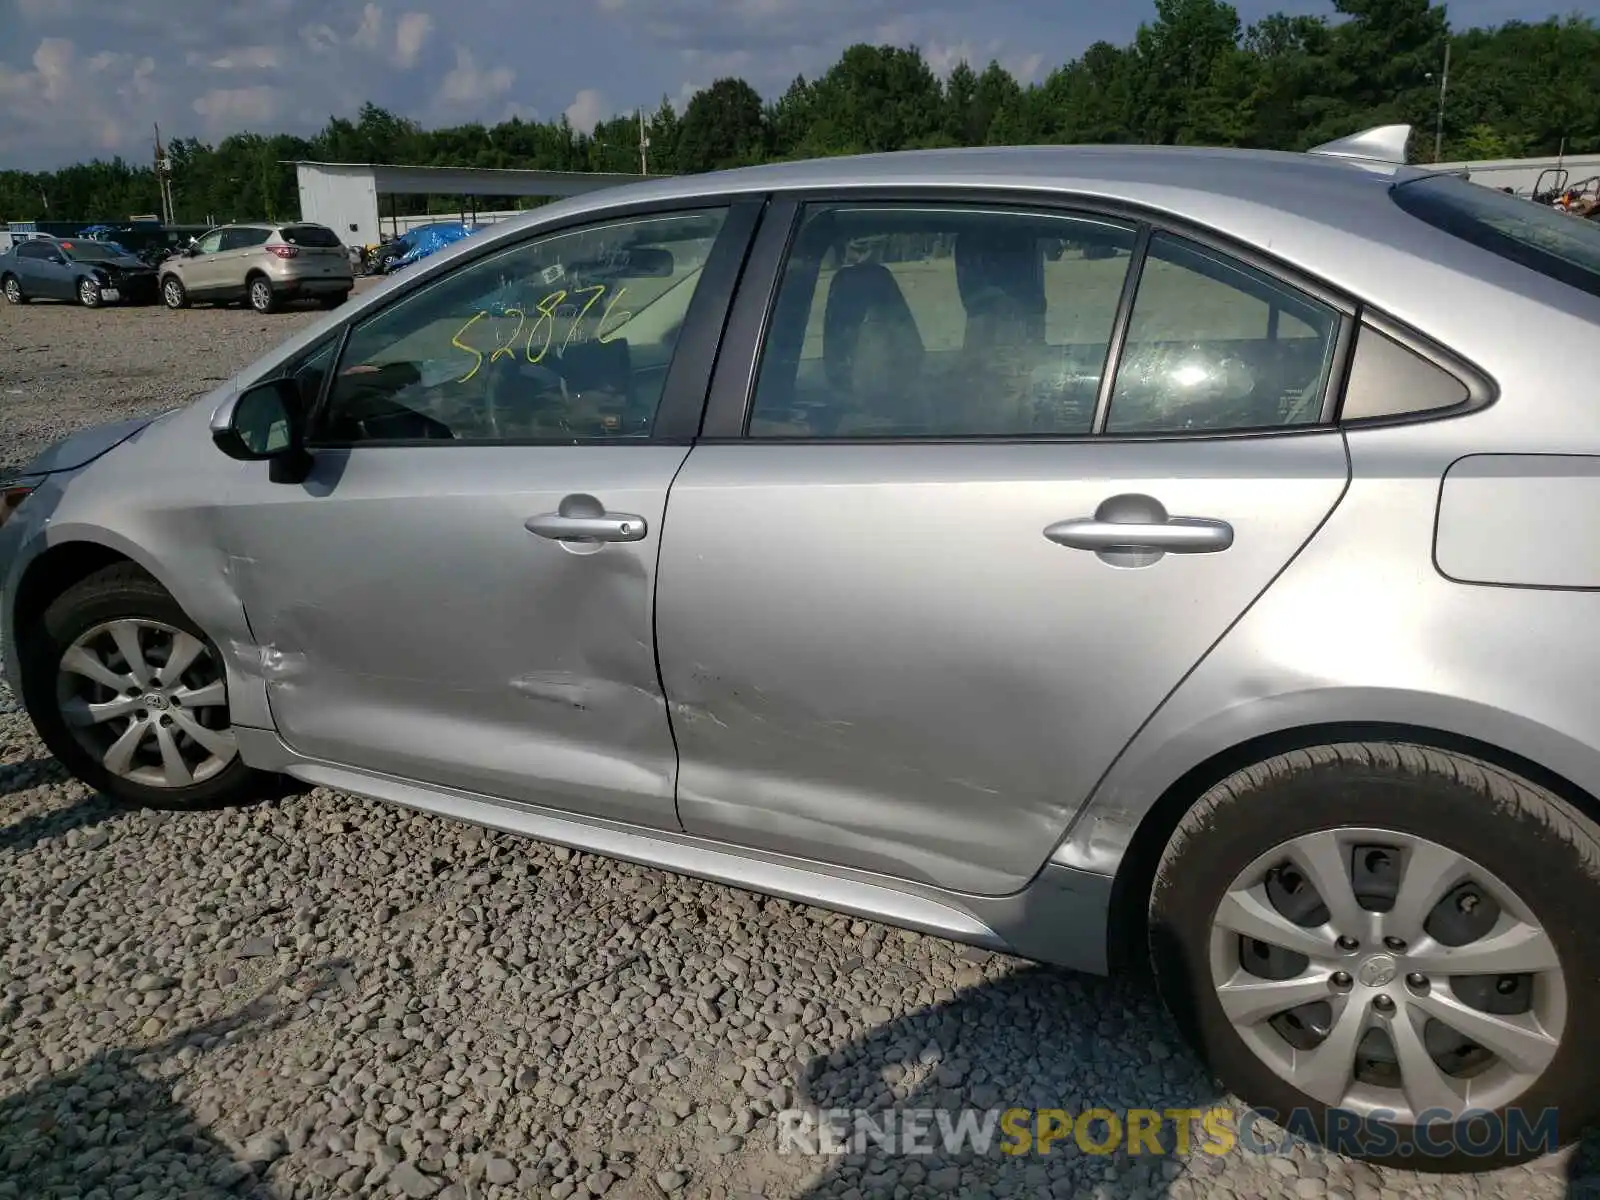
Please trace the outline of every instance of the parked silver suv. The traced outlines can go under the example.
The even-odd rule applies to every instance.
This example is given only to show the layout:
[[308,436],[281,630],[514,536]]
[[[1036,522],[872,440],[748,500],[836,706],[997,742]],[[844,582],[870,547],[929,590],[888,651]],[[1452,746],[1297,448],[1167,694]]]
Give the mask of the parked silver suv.
[[331,309],[344,301],[355,284],[348,254],[334,230],[319,224],[294,222],[237,224],[214,229],[161,265],[161,294],[168,308],[182,309],[195,300],[217,304],[245,301],[259,313],[273,312],[290,299],[315,298]]

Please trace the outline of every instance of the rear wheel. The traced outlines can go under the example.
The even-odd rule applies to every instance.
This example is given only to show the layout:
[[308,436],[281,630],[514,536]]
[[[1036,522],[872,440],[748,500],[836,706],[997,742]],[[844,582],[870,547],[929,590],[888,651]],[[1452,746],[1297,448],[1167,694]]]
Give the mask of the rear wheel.
[[273,312],[279,307],[279,300],[273,289],[270,281],[264,276],[254,276],[248,283],[247,294],[248,300],[252,308],[259,313],[265,314]]
[[1150,904],[1151,954],[1164,998],[1201,1053],[1232,1091],[1294,1133],[1319,1138],[1339,1152],[1420,1170],[1482,1170],[1547,1153],[1550,1129],[1568,1142],[1600,1115],[1600,1038],[1582,1015],[1600,1006],[1600,940],[1593,923],[1600,848],[1595,826],[1554,794],[1488,763],[1411,744],[1334,745],[1286,754],[1237,773],[1210,790],[1181,822],[1160,862]]
[[217,649],[165,590],[135,566],[105,568],[63,592],[20,641],[25,704],[46,745],[76,777],[121,801],[142,806],[176,809],[206,807],[249,798],[259,777],[240,760],[231,725],[223,660]]
[[19,282],[13,275],[5,275],[3,282],[3,290],[7,301],[14,305],[21,305],[28,302],[28,298],[23,292]]
[[161,288],[163,301],[168,309],[177,310],[188,308],[189,300],[186,290],[180,280],[175,277],[168,275],[162,282]]

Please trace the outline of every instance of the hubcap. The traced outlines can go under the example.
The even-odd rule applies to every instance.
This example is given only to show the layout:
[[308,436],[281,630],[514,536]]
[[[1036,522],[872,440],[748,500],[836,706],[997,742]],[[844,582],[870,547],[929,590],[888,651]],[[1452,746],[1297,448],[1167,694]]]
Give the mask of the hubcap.
[[96,290],[94,285],[86,282],[80,286],[80,294],[86,303],[93,303],[96,297]]
[[6,293],[8,298],[15,299],[19,297],[21,293],[19,284],[14,280],[8,280],[6,284]]
[[224,671],[216,654],[199,638],[158,621],[124,618],[99,624],[78,638],[61,658],[57,682],[58,706],[74,738],[113,775],[153,788],[181,788],[204,782],[225,769],[238,753],[229,721]]
[[255,307],[259,309],[265,309],[270,301],[270,291],[266,285],[258,282],[252,289],[252,297]]
[[165,295],[169,305],[175,307],[181,302],[181,291],[176,283],[169,281],[165,289]]
[[1236,877],[1213,916],[1209,953],[1213,986],[1223,1011],[1242,1040],[1279,1076],[1322,1104],[1367,1114],[1386,1109],[1400,1124],[1430,1123],[1512,1103],[1537,1080],[1557,1054],[1567,1015],[1564,979],[1554,946],[1530,909],[1507,885],[1469,858],[1427,839],[1381,829],[1339,829],[1296,837],[1265,853]]

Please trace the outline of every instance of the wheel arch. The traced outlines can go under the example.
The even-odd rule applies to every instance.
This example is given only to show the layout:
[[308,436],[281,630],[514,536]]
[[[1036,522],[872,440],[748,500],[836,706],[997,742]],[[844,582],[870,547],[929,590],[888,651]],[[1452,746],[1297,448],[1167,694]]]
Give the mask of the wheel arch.
[[1142,974],[1148,969],[1148,957],[1143,951],[1148,903],[1161,855],[1182,818],[1209,789],[1238,770],[1290,751],[1335,743],[1364,742],[1406,743],[1472,756],[1506,769],[1564,799],[1589,818],[1600,824],[1600,798],[1560,773],[1531,758],[1482,739],[1431,726],[1394,721],[1327,721],[1271,731],[1225,748],[1194,764],[1164,790],[1144,813],[1133,830],[1113,876],[1107,946],[1110,969],[1115,972]]

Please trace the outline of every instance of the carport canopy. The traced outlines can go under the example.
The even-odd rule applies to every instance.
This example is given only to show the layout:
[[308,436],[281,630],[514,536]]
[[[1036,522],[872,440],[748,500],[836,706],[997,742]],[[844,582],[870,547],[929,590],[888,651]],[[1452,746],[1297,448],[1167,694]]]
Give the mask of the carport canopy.
[[345,242],[373,243],[381,240],[379,197],[406,194],[469,197],[566,197],[649,178],[639,174],[440,166],[361,164],[290,160],[296,169],[302,219],[326,225],[337,231]]

